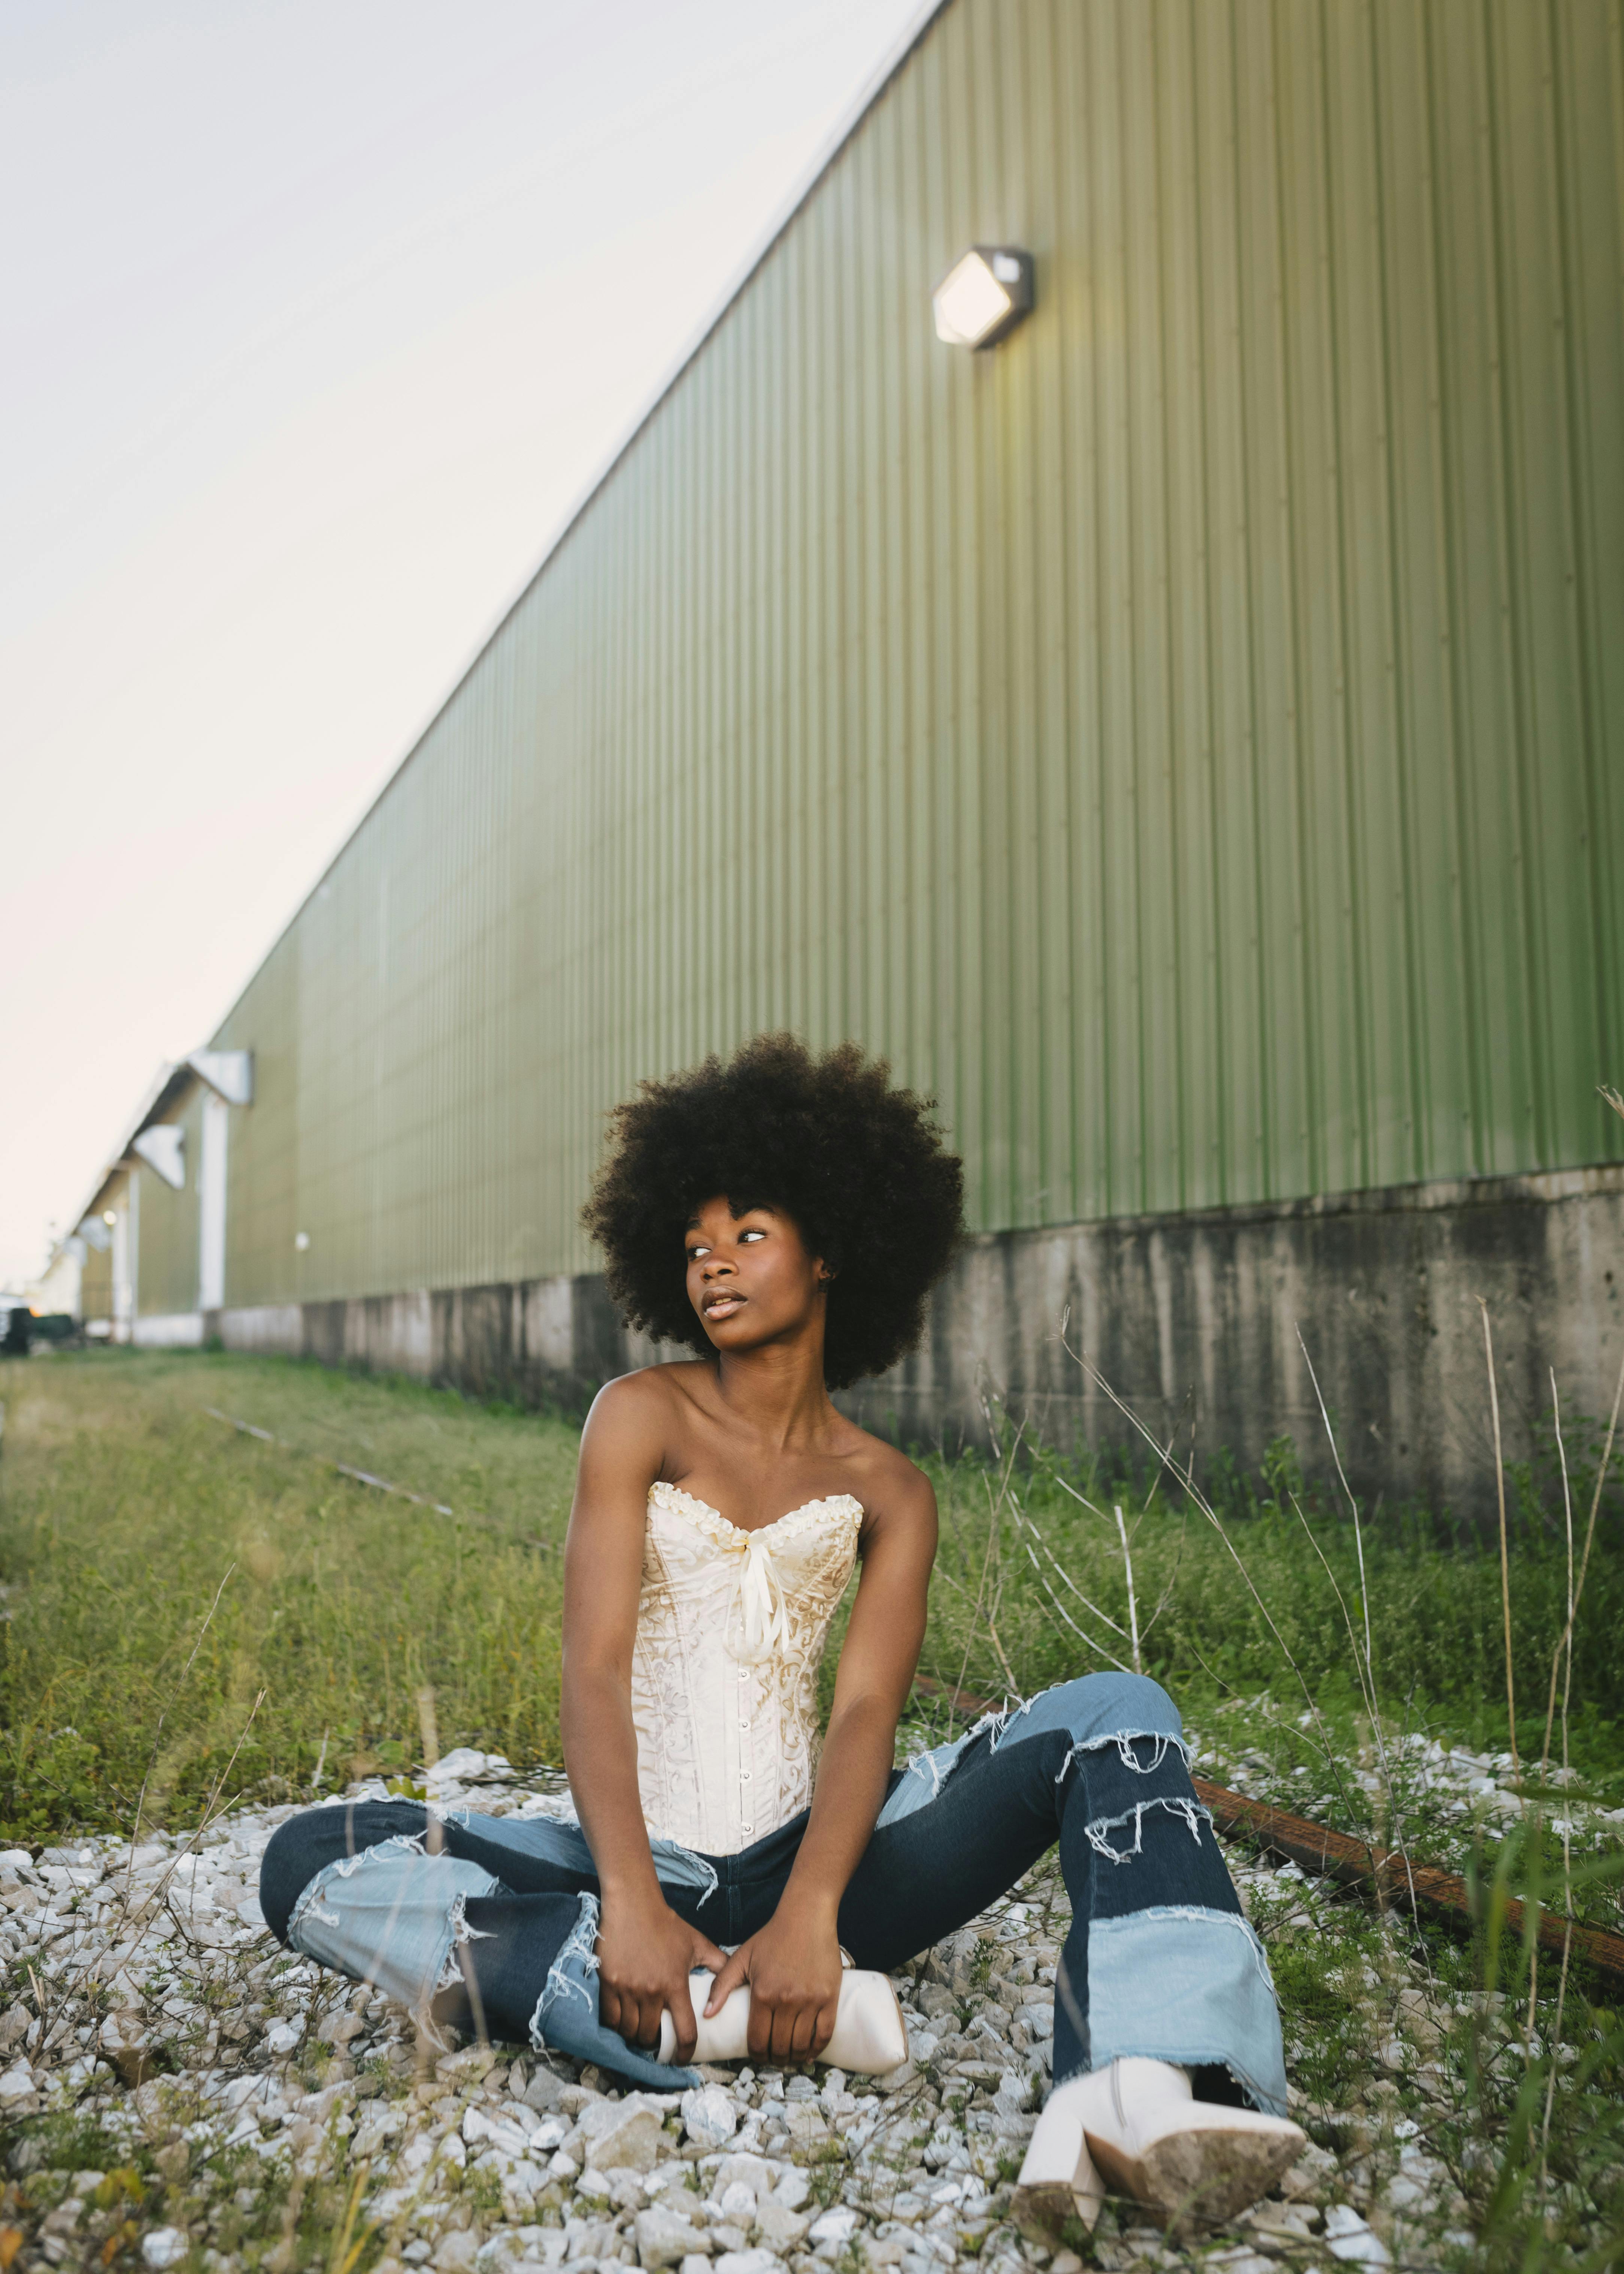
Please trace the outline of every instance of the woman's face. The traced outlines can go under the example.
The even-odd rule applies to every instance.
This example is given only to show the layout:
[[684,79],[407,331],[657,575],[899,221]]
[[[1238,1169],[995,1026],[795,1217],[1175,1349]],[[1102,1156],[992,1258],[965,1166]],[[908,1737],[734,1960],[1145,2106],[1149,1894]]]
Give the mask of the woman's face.
[[686,1233],[688,1293],[711,1343],[720,1352],[742,1352],[802,1330],[822,1315],[828,1277],[820,1259],[810,1256],[795,1224],[778,1209],[752,1206],[736,1216],[726,1197],[717,1197],[696,1210]]

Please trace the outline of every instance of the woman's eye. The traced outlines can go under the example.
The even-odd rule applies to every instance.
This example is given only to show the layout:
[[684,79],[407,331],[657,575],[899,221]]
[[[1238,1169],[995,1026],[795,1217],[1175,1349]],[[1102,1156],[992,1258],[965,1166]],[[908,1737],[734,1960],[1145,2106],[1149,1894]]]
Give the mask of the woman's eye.
[[702,1258],[710,1252],[707,1247],[695,1246],[687,1251],[688,1260],[690,1263]]
[[741,1244],[747,1240],[759,1240],[767,1236],[763,1229],[756,1228],[748,1228],[741,1234]]

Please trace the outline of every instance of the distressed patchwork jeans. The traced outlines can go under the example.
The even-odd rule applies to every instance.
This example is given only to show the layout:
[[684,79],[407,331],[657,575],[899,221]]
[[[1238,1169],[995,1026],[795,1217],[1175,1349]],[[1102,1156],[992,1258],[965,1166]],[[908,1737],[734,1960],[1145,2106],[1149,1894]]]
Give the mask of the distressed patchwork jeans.
[[[1207,2070],[1197,2093],[1216,2098],[1237,2088],[1257,2107],[1284,2114],[1286,2092],[1281,2033],[1265,1953],[1244,1916],[1206,1812],[1193,1796],[1178,1715],[1167,1694],[1150,1679],[1113,1672],[1058,1685],[896,1771],[873,1833],[839,1908],[838,1936],[859,1966],[890,1971],[976,1916],[1056,1842],[1072,1914],[1055,1989],[1054,2082],[1132,2054]],[[274,1834],[262,1864],[260,1900],[267,1922],[288,1946],[426,2013],[437,1995],[457,1992],[459,2022],[594,2061],[636,2083],[670,2088],[693,2074],[658,2066],[598,2022],[595,1951],[600,1890],[580,1826],[550,1818],[489,1818],[462,1809],[435,1818],[416,1803],[329,1803],[291,1818]],[[655,1866],[671,1909],[724,1946],[756,1932],[775,1911],[807,1825],[806,1811],[737,1855],[708,1857],[657,1840]]]

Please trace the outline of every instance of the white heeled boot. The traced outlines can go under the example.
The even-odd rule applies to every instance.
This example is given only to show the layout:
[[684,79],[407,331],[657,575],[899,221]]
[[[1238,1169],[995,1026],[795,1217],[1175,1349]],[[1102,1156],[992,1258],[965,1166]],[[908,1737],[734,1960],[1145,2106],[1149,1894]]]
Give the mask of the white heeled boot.
[[1067,2222],[1075,2218],[1092,2232],[1102,2207],[1104,2189],[1090,2157],[1084,2129],[1084,2112],[1091,2112],[1104,2071],[1075,2078],[1050,2092],[1028,2145],[1012,2199],[1011,2210],[1016,2225],[1032,2240],[1050,2244],[1059,2238]]
[[[850,1969],[842,1975],[835,2029],[817,2059],[854,2074],[884,2074],[908,2059],[908,2041],[896,1992],[888,1976],[876,1971]],[[703,2063],[738,2060],[747,2058],[750,1993],[748,1983],[732,1992],[718,2014],[707,2020],[703,2011],[715,1977],[710,1971],[697,1970],[689,1975],[689,1992],[696,2021],[697,2037],[693,2059]],[[658,2061],[669,2066],[676,2058],[675,2028],[668,2010],[661,2013]]]
[[1187,2070],[1159,2060],[1130,2056],[1056,2089],[1039,2119],[1015,2194],[1016,2221],[1056,2233],[1069,2215],[1092,2227],[1107,2191],[1140,2202],[1157,2223],[1181,2235],[1222,2223],[1258,2200],[1294,2162],[1306,2142],[1303,2132],[1290,2121],[1250,2110],[1195,2100]]

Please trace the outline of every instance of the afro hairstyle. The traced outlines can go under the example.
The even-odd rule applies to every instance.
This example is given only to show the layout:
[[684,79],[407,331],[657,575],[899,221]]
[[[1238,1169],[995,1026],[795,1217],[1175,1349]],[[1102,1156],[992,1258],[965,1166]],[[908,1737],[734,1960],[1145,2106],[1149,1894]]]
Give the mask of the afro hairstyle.
[[[628,1325],[708,1356],[712,1346],[687,1296],[685,1235],[696,1208],[724,1195],[736,1214],[769,1205],[793,1219],[808,1247],[835,1274],[827,1299],[824,1379],[834,1389],[888,1368],[916,1344],[923,1329],[926,1295],[949,1266],[962,1236],[962,1165],[944,1146],[931,1099],[891,1085],[889,1066],[848,1042],[818,1056],[786,1032],[757,1035],[725,1063],[716,1056],[666,1081],[649,1081],[610,1114],[610,1144],[583,1213],[583,1224],[605,1253],[607,1290]],[[861,1300],[847,1302],[841,1275],[849,1260],[861,1260]]]

